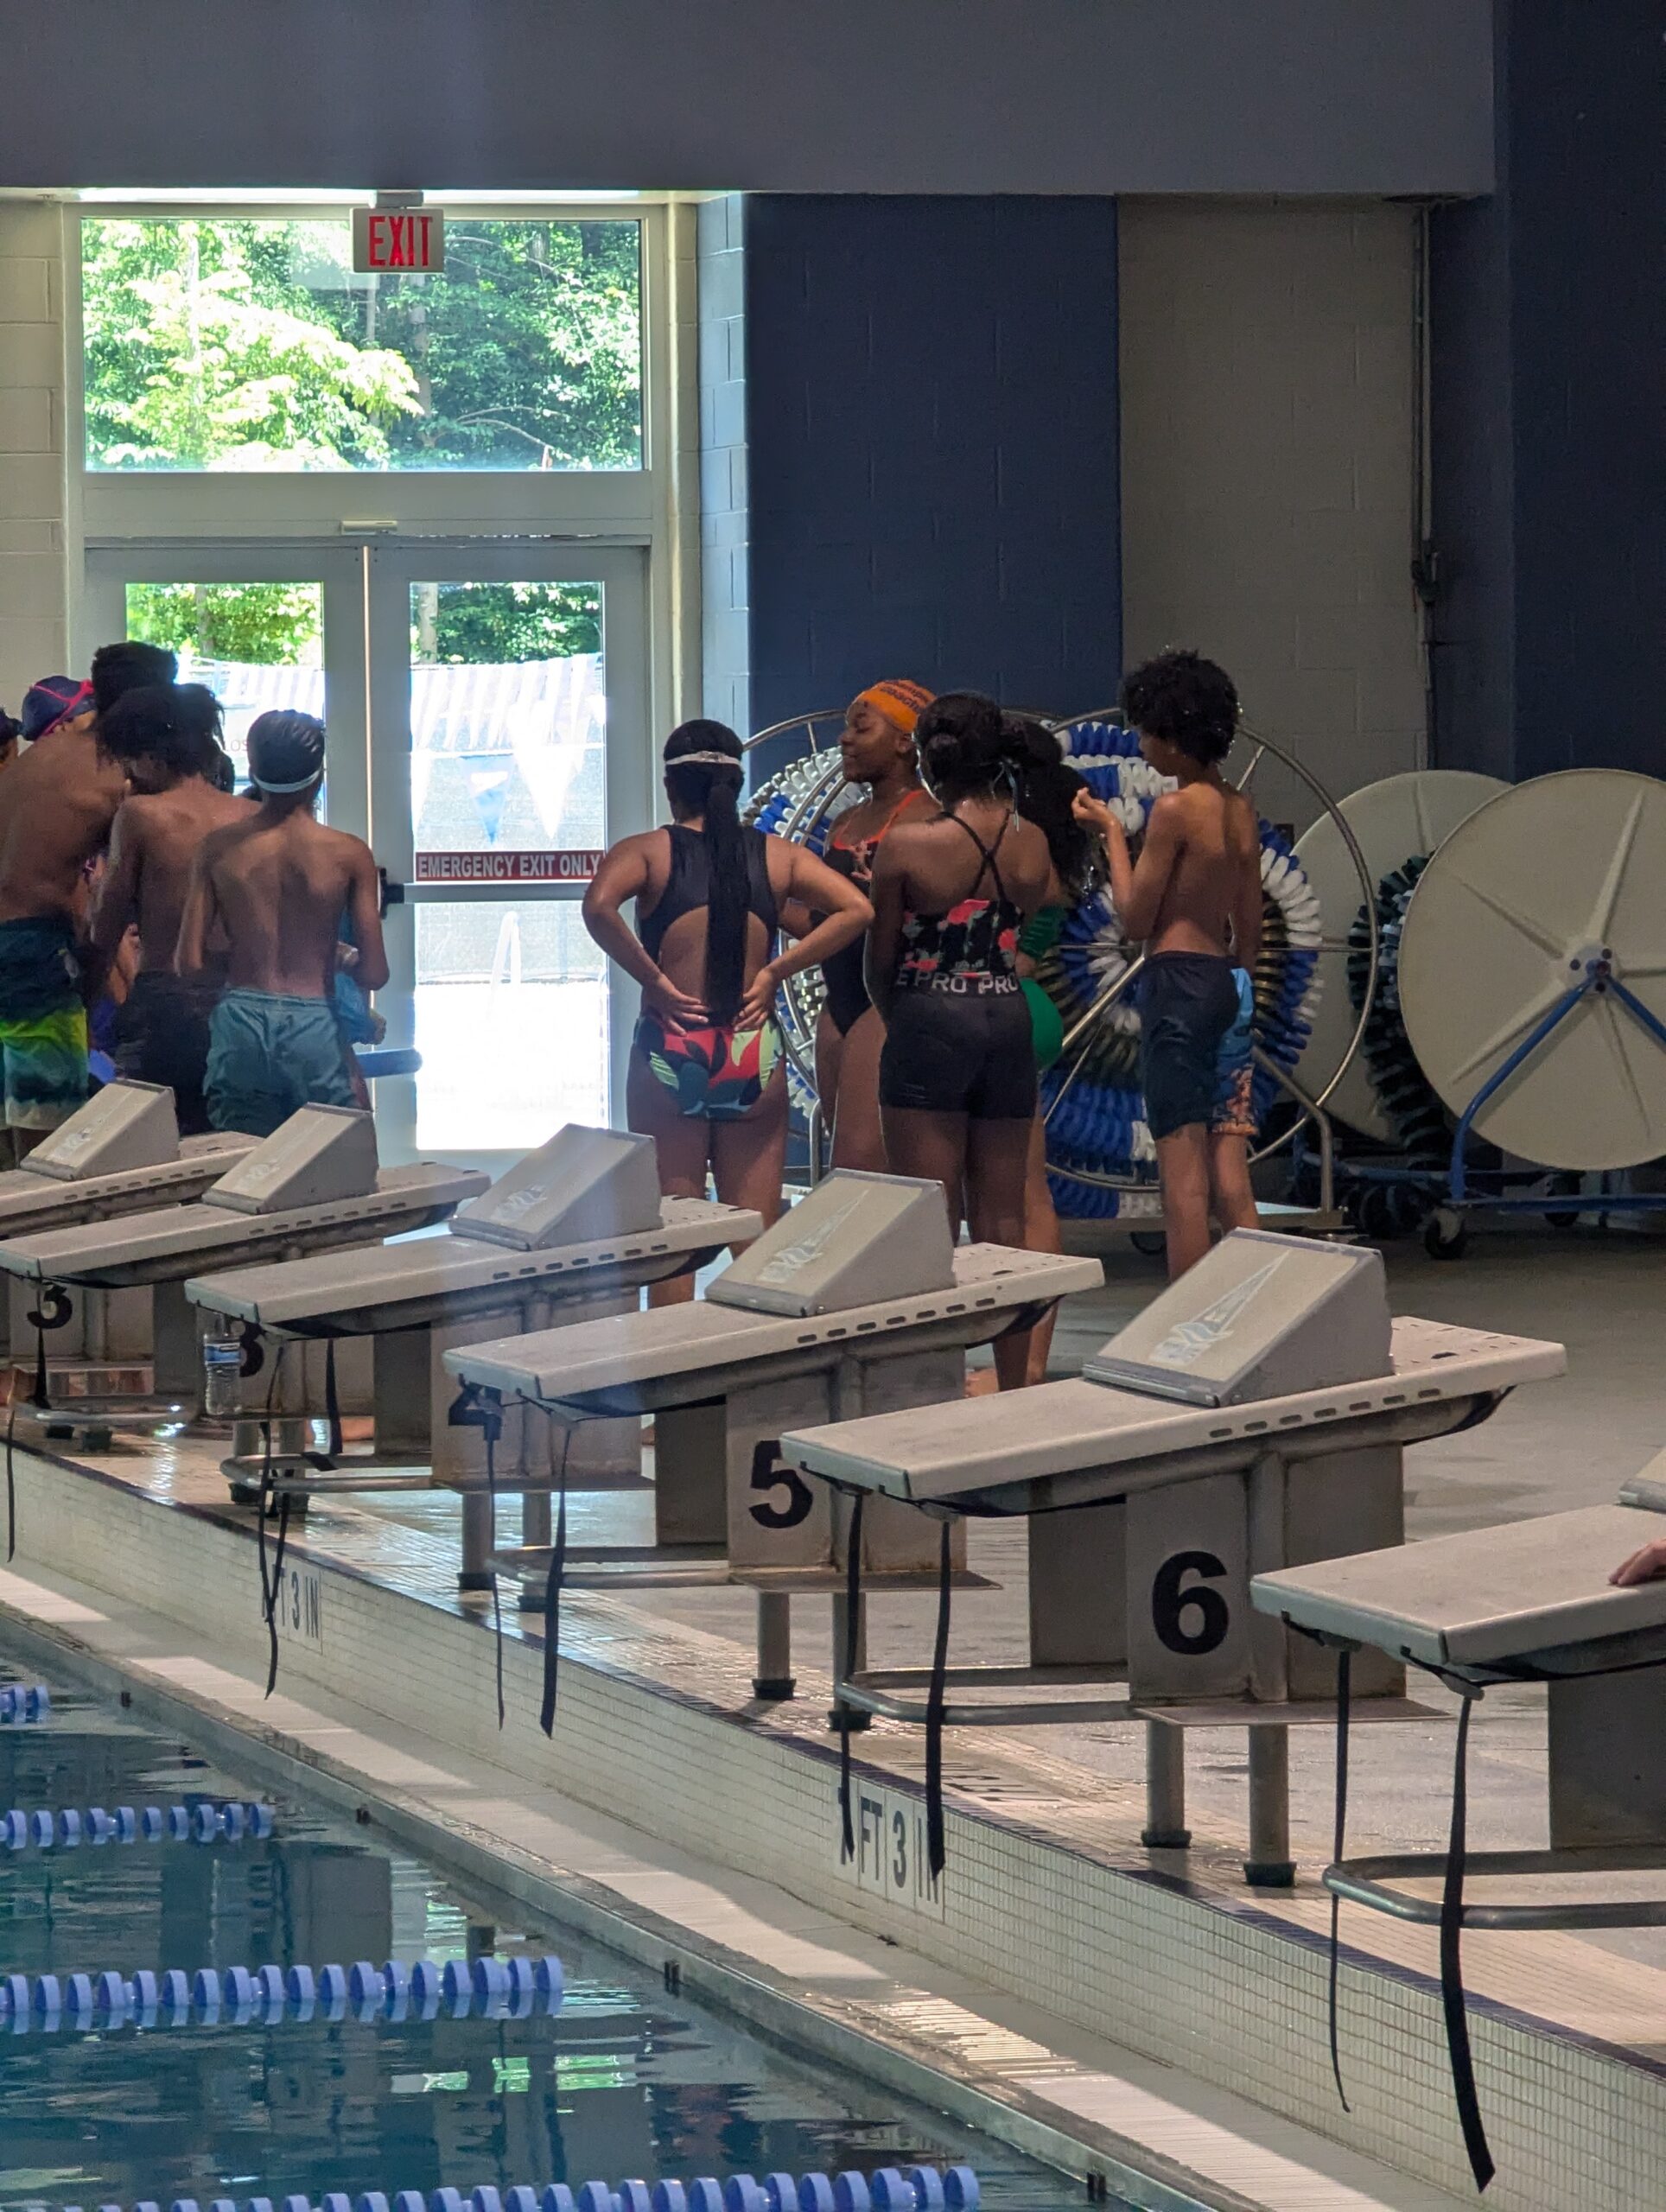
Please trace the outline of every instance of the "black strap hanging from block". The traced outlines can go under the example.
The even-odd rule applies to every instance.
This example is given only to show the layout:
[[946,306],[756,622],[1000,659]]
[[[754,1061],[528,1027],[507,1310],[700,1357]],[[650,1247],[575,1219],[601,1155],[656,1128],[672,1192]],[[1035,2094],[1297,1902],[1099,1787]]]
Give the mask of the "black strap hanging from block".
[[[283,1552],[282,1539],[275,1564],[268,1561],[267,1522],[271,1504],[275,1479],[272,1427],[276,1397],[283,1367],[283,1346],[280,1346],[273,1363],[261,1425],[263,1452],[258,1500],[258,1559],[260,1579],[263,1620],[268,1630],[269,1663],[265,1695],[270,1698],[275,1686],[278,1663],[277,1611]],[[287,1497],[283,1503],[283,1535],[287,1537]]]
[[[847,1540],[846,1598],[847,1611],[843,1680],[848,1683],[856,1670],[859,1650],[862,1521],[866,1492],[857,1492],[853,1503]],[[842,1827],[841,1864],[848,1863],[856,1855],[852,1802],[851,1708],[841,1699],[839,1702],[841,1725],[839,1799]]]
[[[504,1727],[506,1714],[504,1680],[504,1642],[500,1580],[494,1567],[491,1581],[493,1616],[495,1686],[498,1727],[500,1732]],[[497,1489],[495,1456],[498,1427],[488,1421],[484,1429],[488,1501],[492,1543],[495,1549],[497,1524]]]
[[942,1874],[945,1861],[942,1762],[946,1668],[950,1629],[951,1581],[951,1528],[946,1518],[941,1522],[936,1633],[926,1708],[925,1773],[928,1865],[933,1881]]
[[277,1609],[282,1599],[282,1586],[292,1505],[292,1495],[286,1490],[279,1500],[277,1536],[273,1556],[272,1583],[273,1600],[270,1620],[269,1673],[264,1694],[269,1699],[275,1688],[278,1662]]
[[6,1435],[6,1490],[8,1522],[7,1560],[9,1565],[15,1557],[16,1545],[16,1521],[15,1474],[13,1452],[17,1402],[17,1374],[14,1371],[11,1379],[12,1393],[9,1407]]
[[[1351,1648],[1344,1647],[1338,1651],[1336,1685],[1336,1758],[1332,1865],[1339,1867],[1345,1857],[1349,1772],[1349,1732],[1351,1708]],[[1339,1927],[1340,1895],[1333,1890],[1331,1897],[1327,1993],[1329,2046],[1333,2075],[1343,2111],[1351,2112],[1340,2069],[1339,2022]]]
[[48,1372],[45,1344],[46,1332],[66,1326],[73,1316],[73,1301],[59,1284],[43,1285],[35,1307],[28,1311],[26,1318],[35,1329],[36,1337],[35,1370],[29,1402],[41,1411],[51,1405]]
[[1455,2098],[1466,2152],[1478,2192],[1485,2190],[1496,2171],[1478,2105],[1461,1970],[1461,1942],[1466,1848],[1466,1778],[1468,1733],[1474,1698],[1469,1693],[1463,1696],[1457,1731],[1451,1826],[1440,1924],[1440,1954],[1441,1996]]
[[341,1457],[344,1444],[337,1377],[335,1338],[327,1339],[325,1360],[325,1398],[328,1437],[327,1450],[333,1459]]
[[557,1707],[561,1601],[566,1561],[568,1524],[567,1469],[573,1430],[571,1425],[563,1423],[557,1483],[557,1504],[552,1555],[546,1578],[544,1611],[544,1675],[540,1727],[546,1738],[552,1736]]

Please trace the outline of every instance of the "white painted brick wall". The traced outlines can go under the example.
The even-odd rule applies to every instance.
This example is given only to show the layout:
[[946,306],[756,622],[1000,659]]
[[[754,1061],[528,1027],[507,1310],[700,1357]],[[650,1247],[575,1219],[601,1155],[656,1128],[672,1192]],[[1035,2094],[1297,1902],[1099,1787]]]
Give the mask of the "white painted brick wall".
[[[1335,794],[1416,765],[1424,707],[1416,616],[1408,576],[1412,532],[1412,212],[1382,203],[1246,203],[1125,199],[1119,203],[1125,660],[1129,665],[1168,645],[1192,645],[1221,660],[1236,678],[1247,719],[1294,748]],[[1263,809],[1305,823],[1313,811],[1287,784],[1269,779]]]
[[0,702],[15,712],[28,685],[42,675],[67,670],[62,216],[54,204],[20,201],[0,204]]
[[742,210],[738,194],[702,203],[698,212],[699,349],[703,711],[747,734],[751,725],[749,610]]

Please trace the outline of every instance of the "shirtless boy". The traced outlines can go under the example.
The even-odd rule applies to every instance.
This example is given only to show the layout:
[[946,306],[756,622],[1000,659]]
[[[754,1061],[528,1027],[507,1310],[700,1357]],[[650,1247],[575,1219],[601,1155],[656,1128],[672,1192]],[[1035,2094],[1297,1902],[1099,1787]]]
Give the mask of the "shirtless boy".
[[99,976],[115,960],[127,929],[137,925],[140,943],[140,967],[117,1019],[116,1065],[121,1075],[172,1089],[181,1135],[199,1135],[210,1128],[204,1090],[211,1013],[225,978],[225,949],[210,946],[206,974],[190,981],[175,975],[174,961],[194,861],[207,836],[220,828],[251,818],[251,802],[223,794],[213,780],[220,759],[220,708],[206,686],[187,684],[142,689],[127,694],[99,721],[100,744],[126,770],[133,791],[114,817],[107,865],[90,931]]
[[357,951],[356,979],[366,991],[385,985],[389,973],[381,927],[378,877],[372,855],[361,840],[317,823],[313,811],[324,768],[325,729],[316,717],[277,709],[257,717],[247,735],[250,768],[260,804],[205,839],[194,865],[175,961],[181,977],[203,977],[213,972],[218,943],[226,944],[225,989],[211,1015],[206,1093],[212,1125],[265,1137],[304,1103],[360,1104],[333,1001],[338,941],[345,913]]
[[20,1160],[84,1102],[88,1090],[86,997],[79,947],[88,866],[102,851],[125,791],[125,772],[99,746],[93,709],[109,706],[134,682],[171,681],[175,658],[156,648],[127,642],[102,649],[94,660],[92,692],[67,678],[47,678],[25,701],[24,727],[35,740],[6,773],[3,808],[0,806],[0,1065],[12,1157]]
[[1089,793],[1078,794],[1074,810],[1104,836],[1116,912],[1129,938],[1144,944],[1146,963],[1141,977],[1142,1081],[1148,1122],[1159,1159],[1170,1280],[1179,1277],[1208,1251],[1211,1211],[1224,1230],[1256,1226],[1257,1217],[1247,1164],[1256,1125],[1251,1101],[1253,979],[1262,923],[1259,831],[1253,806],[1224,782],[1219,770],[1235,736],[1239,703],[1230,679],[1218,665],[1190,652],[1168,652],[1129,673],[1122,688],[1122,705],[1148,762],[1180,788],[1156,799],[1136,862],[1116,815]]

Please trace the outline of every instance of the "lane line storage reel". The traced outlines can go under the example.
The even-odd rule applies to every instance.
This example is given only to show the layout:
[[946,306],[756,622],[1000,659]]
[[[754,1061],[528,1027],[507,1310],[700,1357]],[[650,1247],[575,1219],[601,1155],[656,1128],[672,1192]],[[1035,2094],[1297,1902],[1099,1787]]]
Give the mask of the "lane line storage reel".
[[[1338,813],[1351,830],[1363,854],[1378,902],[1379,922],[1395,893],[1388,880],[1400,873],[1420,870],[1445,839],[1479,807],[1509,787],[1497,779],[1464,772],[1423,770],[1389,777],[1351,792],[1338,802]],[[1361,1002],[1360,981],[1349,973],[1358,964],[1355,931],[1364,918],[1357,874],[1337,820],[1326,813],[1312,824],[1297,842],[1294,852],[1319,899],[1324,927],[1318,959],[1322,984],[1308,1042],[1295,1072],[1309,1088],[1336,1065]],[[1391,1146],[1398,1135],[1364,1052],[1346,1065],[1332,1092],[1330,1111],[1359,1134]],[[1378,983],[1377,1005],[1389,995],[1391,980],[1386,973]]]
[[[1666,783],[1626,772],[1584,768],[1505,788],[1456,829],[1424,868],[1406,908],[1399,959],[1399,992],[1407,1034],[1424,1075],[1458,1121],[1447,1181],[1447,1214],[1431,1224],[1431,1249],[1457,1244],[1466,1205],[1547,1212],[1543,1195],[1472,1197],[1465,1148],[1473,1135],[1520,1160],[1576,1174],[1621,1171],[1666,1155]],[[1660,1193],[1609,1193],[1601,1199],[1602,1211],[1661,1210]]]
[[[836,817],[857,802],[859,794],[845,784],[838,738],[845,722],[843,710],[816,710],[773,725],[746,740],[742,752],[748,756],[763,747],[798,744],[806,749],[754,785],[741,808],[742,820],[766,834],[794,839],[820,856]],[[806,1119],[818,1104],[814,1075],[816,1030],[825,994],[819,971],[812,969],[789,978],[779,996],[779,1016],[785,1044],[791,1103]]]
[[[1377,1239],[1409,1233],[1421,1225],[1434,1192],[1433,1178],[1444,1176],[1450,1139],[1445,1109],[1421,1071],[1406,1035],[1398,996],[1398,956],[1403,918],[1413,890],[1429,858],[1461,822],[1509,786],[1491,777],[1458,771],[1417,770],[1389,777],[1350,793],[1309,827],[1296,844],[1296,855],[1319,897],[1324,926],[1319,960],[1323,985],[1307,1046],[1295,1072],[1303,1084],[1315,1084],[1338,1065],[1351,1028],[1363,1020],[1362,1050],[1344,1062],[1329,1101],[1333,1117],[1391,1156],[1353,1159],[1344,1167],[1352,1211],[1364,1232]],[[1372,885],[1378,972],[1373,990],[1370,976],[1372,925],[1344,830],[1351,831]]]
[[[1129,1192],[1155,1185],[1155,1154],[1138,1088],[1139,1015],[1125,987],[1082,1031],[1075,1050],[1042,1078],[1051,1185],[1059,1213],[1071,1217],[1111,1219],[1123,1208]],[[1261,825],[1264,925],[1256,976],[1256,1040],[1262,1052],[1280,1068],[1294,1070],[1308,1040],[1319,997],[1319,901],[1287,840],[1264,819]],[[1039,979],[1059,1008],[1068,1036],[1129,974],[1130,951],[1106,891],[1085,900],[1068,919],[1059,946],[1039,967]],[[1157,798],[1173,786],[1141,758],[1137,735],[1113,715],[1079,717],[1055,727],[1069,762],[1115,811],[1131,836],[1141,831]],[[1275,1077],[1258,1068],[1254,1088],[1257,1116],[1263,1116],[1279,1093]],[[1261,756],[1256,750],[1237,781],[1247,785]],[[1305,778],[1327,808],[1332,803],[1311,778]]]

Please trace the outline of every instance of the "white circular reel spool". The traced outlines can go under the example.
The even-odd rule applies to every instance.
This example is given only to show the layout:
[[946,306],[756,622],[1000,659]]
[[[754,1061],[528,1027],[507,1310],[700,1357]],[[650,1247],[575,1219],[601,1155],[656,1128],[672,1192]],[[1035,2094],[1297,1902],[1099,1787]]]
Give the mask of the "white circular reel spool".
[[[1625,772],[1587,768],[1551,775],[1504,791],[1455,830],[1425,869],[1406,911],[1399,964],[1400,1001],[1409,1042],[1428,1079],[1453,1112],[1461,1116],[1491,1075],[1599,963],[1659,1021],[1666,1024],[1666,783]],[[1492,1096],[1473,1122],[1475,1134],[1510,1154],[1550,1168],[1620,1169],[1666,1154],[1666,1050],[1609,989],[1592,989]]]
[[[1363,853],[1373,887],[1413,856],[1433,854],[1465,820],[1510,786],[1493,778],[1466,772],[1425,770],[1398,774],[1363,787],[1336,803]],[[1362,902],[1358,871],[1334,816],[1326,812],[1298,839],[1294,853],[1318,897],[1323,926],[1318,973],[1319,985],[1307,1044],[1294,1072],[1309,1090],[1337,1068],[1356,1029],[1357,1014],[1348,986],[1349,934]],[[1365,1058],[1362,1052],[1347,1062],[1327,1103],[1332,1114],[1361,1134],[1391,1145],[1396,1134],[1381,1106]]]

